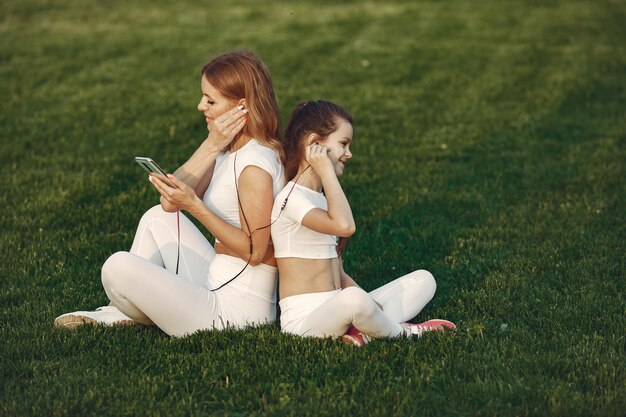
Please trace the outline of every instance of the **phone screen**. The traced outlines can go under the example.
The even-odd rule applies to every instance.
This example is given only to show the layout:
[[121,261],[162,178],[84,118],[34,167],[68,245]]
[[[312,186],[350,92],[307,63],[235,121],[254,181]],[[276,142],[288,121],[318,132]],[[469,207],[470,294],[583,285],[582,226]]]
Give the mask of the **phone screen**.
[[168,185],[174,187],[172,183],[167,179],[167,173],[152,159],[148,157],[135,157],[135,161],[145,170],[149,173],[157,175],[160,179]]

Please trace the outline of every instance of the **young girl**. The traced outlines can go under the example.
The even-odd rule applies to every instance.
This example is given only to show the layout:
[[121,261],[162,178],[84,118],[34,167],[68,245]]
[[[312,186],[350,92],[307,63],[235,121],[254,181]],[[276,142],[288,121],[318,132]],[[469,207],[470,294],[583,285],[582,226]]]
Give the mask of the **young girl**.
[[344,272],[336,237],[343,241],[355,232],[355,225],[349,204],[338,180],[352,154],[349,149],[353,137],[352,118],[342,107],[326,101],[310,101],[298,105],[293,112],[287,127],[284,141],[287,154],[286,178],[292,179],[276,197],[273,208],[271,233],[280,274],[279,287],[281,315],[280,322],[283,331],[304,336],[343,336],[345,341],[359,345],[365,344],[371,337],[375,338],[420,335],[425,331],[456,327],[453,323],[443,320],[432,320],[419,324],[405,323],[418,314],[433,297],[436,287],[434,277],[427,270],[418,270],[397,279],[369,293],[360,288],[353,279]]
[[[148,210],[141,219],[130,251],[113,254],[102,267],[102,283],[112,305],[93,311],[84,311],[65,314],[55,319],[55,325],[72,328],[84,323],[123,324],[132,323],[155,324],[169,335],[182,336],[204,329],[221,329],[227,326],[237,327],[274,321],[276,317],[275,299],[277,270],[270,239],[269,223],[274,197],[284,186],[279,113],[269,72],[260,59],[250,52],[234,52],[218,56],[203,67],[201,81],[202,97],[197,107],[205,119],[209,134],[188,161],[167,178],[173,187],[157,176],[149,176],[150,181],[161,195],[161,205]],[[184,210],[197,219],[215,238],[214,248],[188,218],[177,211]]]

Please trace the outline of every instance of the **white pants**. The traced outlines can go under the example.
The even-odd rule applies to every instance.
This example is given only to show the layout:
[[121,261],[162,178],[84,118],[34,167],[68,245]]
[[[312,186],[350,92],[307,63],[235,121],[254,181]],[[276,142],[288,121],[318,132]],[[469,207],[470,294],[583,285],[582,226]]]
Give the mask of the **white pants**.
[[140,221],[130,252],[116,252],[102,266],[102,283],[111,302],[121,311],[132,319],[145,324],[155,324],[168,334],[174,336],[183,336],[204,329],[221,329],[225,327],[236,327],[273,322],[276,318],[276,294],[277,268],[263,264],[256,266],[248,266],[242,274],[226,286],[214,292],[209,291],[218,287],[241,271],[246,262],[238,258],[217,254],[204,236],[188,218],[180,213],[180,250],[179,275],[175,274],[177,258],[177,226],[176,213],[165,213],[160,206],[155,206],[146,212]]
[[[399,323],[405,322],[416,316],[434,296],[436,285],[433,275],[425,270],[418,270],[397,279],[369,293],[358,287],[352,287],[328,292],[303,294],[287,297],[280,301],[281,313],[281,327],[283,331],[300,335],[322,337],[344,335],[351,324],[372,337],[395,337],[405,334],[406,330]],[[383,311],[379,308],[376,302],[382,305]]]

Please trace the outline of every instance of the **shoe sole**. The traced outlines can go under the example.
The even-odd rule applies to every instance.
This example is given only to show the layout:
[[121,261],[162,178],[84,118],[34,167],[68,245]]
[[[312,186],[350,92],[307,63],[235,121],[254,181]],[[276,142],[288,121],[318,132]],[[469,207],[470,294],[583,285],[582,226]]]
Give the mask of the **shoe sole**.
[[355,346],[362,347],[364,346],[369,343],[363,337],[359,338],[357,338],[349,334],[346,334],[341,337],[344,342]]
[[[91,318],[83,316],[77,315],[67,315],[62,317],[57,318],[54,322],[54,327],[59,328],[65,328],[71,330],[73,330],[85,324],[99,325],[97,324],[107,325]],[[132,320],[121,320],[114,323],[108,325],[110,326],[131,326],[137,323]]]
[[438,322],[438,326],[442,326],[441,329],[450,330],[455,330],[457,329],[455,324],[447,320],[440,319],[436,319],[431,321],[436,321]]

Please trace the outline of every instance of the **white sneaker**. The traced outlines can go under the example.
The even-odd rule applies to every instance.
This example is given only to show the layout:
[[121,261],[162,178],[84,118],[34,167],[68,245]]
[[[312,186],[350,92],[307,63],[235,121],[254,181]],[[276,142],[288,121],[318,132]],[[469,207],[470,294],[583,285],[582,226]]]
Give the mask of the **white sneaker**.
[[56,318],[54,322],[54,327],[63,327],[69,329],[74,329],[79,326],[85,324],[98,324],[110,326],[126,326],[135,324],[136,322],[124,314],[115,306],[110,305],[97,308],[95,311],[78,311],[64,314]]

